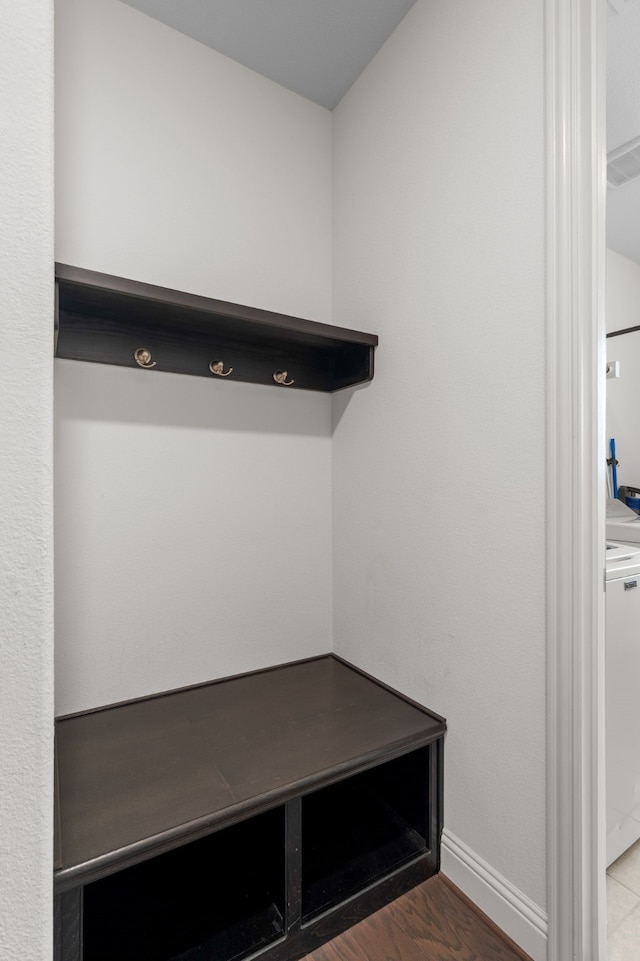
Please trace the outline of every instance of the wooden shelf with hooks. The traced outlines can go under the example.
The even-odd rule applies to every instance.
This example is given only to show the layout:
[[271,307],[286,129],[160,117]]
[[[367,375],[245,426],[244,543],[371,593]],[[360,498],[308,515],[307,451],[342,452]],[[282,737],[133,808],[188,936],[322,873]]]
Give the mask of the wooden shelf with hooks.
[[56,264],[56,357],[207,377],[217,380],[241,381],[278,387],[332,392],[372,380],[374,371],[374,352],[379,340],[375,335],[151,285],[63,264]]

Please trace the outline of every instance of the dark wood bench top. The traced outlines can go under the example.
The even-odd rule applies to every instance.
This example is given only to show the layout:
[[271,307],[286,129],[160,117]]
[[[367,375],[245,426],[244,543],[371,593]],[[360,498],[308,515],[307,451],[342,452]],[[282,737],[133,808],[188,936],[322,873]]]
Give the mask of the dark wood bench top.
[[90,880],[263,810],[443,736],[445,721],[373,680],[331,654],[326,656],[58,719],[56,725],[56,881],[58,890]]

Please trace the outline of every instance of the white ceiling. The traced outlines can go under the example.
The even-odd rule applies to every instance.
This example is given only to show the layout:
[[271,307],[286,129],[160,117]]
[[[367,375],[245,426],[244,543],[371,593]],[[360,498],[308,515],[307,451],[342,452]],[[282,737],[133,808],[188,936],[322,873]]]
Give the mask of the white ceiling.
[[[608,0],[609,6],[607,49],[607,149],[608,153],[640,136],[640,0]],[[640,178],[617,188],[607,188],[607,246],[630,259],[640,263]]]
[[123,0],[128,4],[276,82],[332,110],[408,11],[416,0],[178,0]]

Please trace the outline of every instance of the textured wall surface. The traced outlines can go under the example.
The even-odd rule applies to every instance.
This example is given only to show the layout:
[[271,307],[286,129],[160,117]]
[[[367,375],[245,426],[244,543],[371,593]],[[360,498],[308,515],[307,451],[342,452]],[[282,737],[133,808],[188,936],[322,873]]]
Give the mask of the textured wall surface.
[[[331,649],[331,400],[326,395],[56,361],[56,708],[61,713],[257,668]],[[57,11],[57,190],[56,257],[61,261],[228,300],[327,321],[331,294],[331,113],[115,0],[60,0]]]
[[376,377],[371,387],[336,401],[333,460],[335,649],[341,654],[447,717],[445,827],[540,906],[545,904],[545,626],[543,142],[543,2],[419,0],[336,110],[334,129],[334,322],[367,325],[381,336]]
[[29,4],[0,4],[0,266],[0,347],[0,696],[0,958],[43,961],[51,954],[53,646],[52,621],[52,482],[51,459],[53,269],[53,3],[46,0]]

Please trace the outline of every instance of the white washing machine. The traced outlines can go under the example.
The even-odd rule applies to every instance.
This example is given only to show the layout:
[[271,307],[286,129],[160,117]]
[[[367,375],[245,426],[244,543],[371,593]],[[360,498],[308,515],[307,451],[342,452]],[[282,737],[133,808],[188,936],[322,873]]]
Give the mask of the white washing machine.
[[605,708],[607,825],[606,856],[607,867],[640,837],[640,544],[613,544],[609,542],[607,546],[606,573],[606,626],[605,645],[606,695]]
[[606,509],[606,536],[609,541],[622,542],[628,544],[640,544],[640,515],[618,499],[608,499]]

